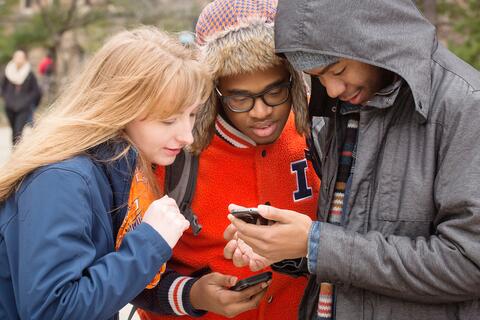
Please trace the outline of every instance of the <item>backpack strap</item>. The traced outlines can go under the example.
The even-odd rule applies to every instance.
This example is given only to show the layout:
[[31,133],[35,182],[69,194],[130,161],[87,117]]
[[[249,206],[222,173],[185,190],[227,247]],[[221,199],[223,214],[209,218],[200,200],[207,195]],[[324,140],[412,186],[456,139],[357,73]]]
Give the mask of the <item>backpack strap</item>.
[[195,155],[183,149],[182,151],[171,165],[167,166],[165,170],[165,193],[169,196],[176,200],[177,203],[181,212],[190,223],[194,235],[198,235],[202,228],[198,221],[197,215],[192,211],[191,206],[195,190],[198,171],[198,156]]

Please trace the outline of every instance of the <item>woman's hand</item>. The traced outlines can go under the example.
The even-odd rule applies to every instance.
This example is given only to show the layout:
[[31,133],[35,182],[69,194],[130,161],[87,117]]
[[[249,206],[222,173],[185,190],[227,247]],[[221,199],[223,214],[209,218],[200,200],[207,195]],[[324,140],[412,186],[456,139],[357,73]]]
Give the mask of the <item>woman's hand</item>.
[[257,308],[266,291],[267,286],[272,281],[261,283],[238,292],[229,290],[237,281],[236,277],[214,272],[203,276],[193,284],[190,293],[190,300],[192,305],[195,309],[209,311],[226,317],[231,318],[243,312]]
[[151,203],[143,218],[143,222],[147,223],[155,229],[163,238],[171,248],[173,248],[185,230],[189,228],[189,223],[180,212],[175,200],[167,196],[165,196]]

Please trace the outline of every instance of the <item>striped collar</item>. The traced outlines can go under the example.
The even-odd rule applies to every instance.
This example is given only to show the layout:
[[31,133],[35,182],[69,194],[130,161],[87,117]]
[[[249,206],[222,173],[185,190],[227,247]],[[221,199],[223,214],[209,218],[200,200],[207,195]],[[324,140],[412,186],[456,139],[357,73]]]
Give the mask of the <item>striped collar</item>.
[[215,123],[215,131],[218,136],[225,141],[231,145],[238,148],[246,148],[255,147],[256,143],[250,138],[231,125],[224,119],[218,114]]

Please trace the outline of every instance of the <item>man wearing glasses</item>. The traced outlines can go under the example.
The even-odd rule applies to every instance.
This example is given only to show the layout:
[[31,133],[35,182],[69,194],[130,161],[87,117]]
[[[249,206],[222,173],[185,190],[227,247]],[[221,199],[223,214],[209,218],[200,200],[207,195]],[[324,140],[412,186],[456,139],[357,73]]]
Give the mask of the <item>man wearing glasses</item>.
[[[301,134],[308,131],[307,101],[305,87],[301,73],[295,71],[287,61],[275,55],[273,39],[273,20],[276,9],[276,0],[218,0],[209,4],[200,15],[197,26],[197,40],[205,55],[205,62],[211,67],[216,85],[210,100],[205,108],[211,112],[197,116],[217,118],[211,136],[200,138],[211,139],[209,147],[200,154],[199,169],[192,207],[202,226],[201,232],[196,236],[188,229],[175,248],[168,266],[176,272],[165,272],[160,285],[165,287],[159,292],[171,292],[164,301],[170,305],[160,312],[175,315],[200,315],[209,310],[201,319],[222,319],[235,315],[234,319],[295,319],[300,299],[306,285],[306,278],[294,279],[276,272],[267,289],[264,282],[239,292],[228,290],[235,282],[255,274],[246,268],[237,268],[222,256],[225,243],[223,232],[229,223],[227,218],[229,204],[234,202],[253,207],[263,204],[287,208],[307,214],[311,217],[315,216],[319,183],[311,164],[305,157],[305,137]],[[140,311],[142,319],[167,319],[171,318]],[[212,272],[200,277],[189,277],[192,273],[208,267]],[[159,172],[159,181],[163,185],[163,174]]]

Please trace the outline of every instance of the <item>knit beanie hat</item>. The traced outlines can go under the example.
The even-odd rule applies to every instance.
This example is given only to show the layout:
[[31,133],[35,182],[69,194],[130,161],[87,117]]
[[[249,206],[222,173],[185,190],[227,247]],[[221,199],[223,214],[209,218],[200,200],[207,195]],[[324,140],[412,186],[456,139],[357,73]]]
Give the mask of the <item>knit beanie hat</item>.
[[312,53],[300,51],[296,51],[294,52],[286,52],[284,53],[288,60],[296,69],[304,71],[306,70],[310,70],[315,68],[322,67],[338,62],[339,58],[334,56],[316,53]]
[[[274,38],[274,20],[276,12],[277,0],[216,0],[207,5],[200,14],[196,27],[196,38],[201,50],[202,59],[211,69],[214,81],[218,81],[219,77],[232,76],[265,70],[272,67],[284,64],[292,75],[292,87],[291,91],[292,103],[297,131],[302,134],[307,133],[309,129],[309,123],[306,93],[306,86],[302,74],[294,69],[292,65],[285,59],[275,55]],[[214,91],[198,117],[205,118],[197,123],[208,123],[215,118],[220,108],[220,102]],[[195,138],[202,140],[206,139],[210,140],[213,133],[213,128],[196,128],[199,132]],[[205,131],[210,133],[205,135]]]

